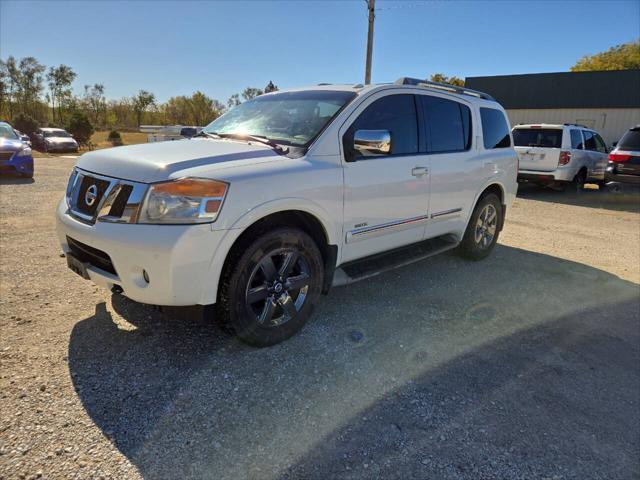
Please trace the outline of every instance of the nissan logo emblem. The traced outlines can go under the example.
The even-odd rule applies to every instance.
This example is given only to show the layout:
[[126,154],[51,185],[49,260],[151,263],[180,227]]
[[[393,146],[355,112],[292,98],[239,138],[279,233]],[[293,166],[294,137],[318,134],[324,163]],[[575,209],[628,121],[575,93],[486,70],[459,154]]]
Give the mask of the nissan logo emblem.
[[85,193],[84,199],[87,206],[92,206],[95,202],[97,198],[97,186],[95,185],[91,185],[87,190]]

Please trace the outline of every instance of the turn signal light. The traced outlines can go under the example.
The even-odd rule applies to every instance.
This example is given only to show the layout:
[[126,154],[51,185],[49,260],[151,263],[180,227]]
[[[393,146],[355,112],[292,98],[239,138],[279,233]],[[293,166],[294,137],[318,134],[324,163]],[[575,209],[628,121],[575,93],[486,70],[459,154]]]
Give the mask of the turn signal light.
[[558,165],[559,166],[567,165],[570,162],[571,158],[571,152],[567,151],[561,151],[560,153]]

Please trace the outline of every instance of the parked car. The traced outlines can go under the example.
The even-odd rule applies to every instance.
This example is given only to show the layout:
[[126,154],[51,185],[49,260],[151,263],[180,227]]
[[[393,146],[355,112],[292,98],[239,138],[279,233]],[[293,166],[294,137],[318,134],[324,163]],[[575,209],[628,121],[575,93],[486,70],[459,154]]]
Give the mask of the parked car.
[[23,143],[9,123],[0,122],[0,173],[6,173],[17,174],[29,178],[33,177],[34,172],[34,168],[31,148]]
[[506,211],[516,195],[517,160],[505,111],[491,96],[470,90],[404,78],[391,85],[322,86],[269,93],[241,104],[206,126],[201,136],[185,141],[142,144],[86,153],[79,159],[57,210],[58,236],[69,267],[84,278],[143,303],[166,305],[216,304],[216,310],[244,342],[258,346],[274,345],[301,329],[319,299],[332,286],[348,284],[455,247],[467,258],[479,260],[491,254],[502,228]]
[[629,184],[640,185],[640,124],[629,129],[623,136],[609,155],[609,161],[605,175],[607,186],[613,189],[620,189],[623,184]]
[[22,133],[18,130],[14,129],[14,131],[16,134],[24,144],[30,147],[32,146],[32,143],[29,136],[26,134]]
[[78,152],[79,148],[77,141],[65,130],[57,128],[39,128],[33,134],[32,139],[34,148],[46,152]]
[[605,182],[604,174],[607,163],[607,146],[599,134],[593,130],[577,124],[532,124],[515,126],[512,131],[515,148],[519,156],[518,182],[531,182],[563,190],[568,188],[573,191],[580,191],[585,183],[591,182],[603,187]]

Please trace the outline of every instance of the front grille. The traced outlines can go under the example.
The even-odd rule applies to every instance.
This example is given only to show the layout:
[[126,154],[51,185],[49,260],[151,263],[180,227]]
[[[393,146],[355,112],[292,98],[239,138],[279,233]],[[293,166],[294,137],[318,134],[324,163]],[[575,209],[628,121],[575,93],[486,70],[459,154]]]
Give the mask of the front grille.
[[115,217],[122,217],[123,214],[128,202],[128,200],[134,188],[130,185],[122,185],[120,190],[113,203],[109,212],[109,215]]
[[91,265],[114,275],[118,275],[108,254],[100,250],[73,239],[67,236],[66,239],[69,247],[73,255],[80,261],[89,263]]
[[[83,177],[78,193],[76,208],[85,215],[94,216],[104,194],[110,184],[108,181],[88,176]],[[90,199],[91,195],[87,195],[88,190],[95,185],[95,197],[91,203]]]
[[13,156],[15,152],[0,152],[0,161],[5,161],[9,160]]

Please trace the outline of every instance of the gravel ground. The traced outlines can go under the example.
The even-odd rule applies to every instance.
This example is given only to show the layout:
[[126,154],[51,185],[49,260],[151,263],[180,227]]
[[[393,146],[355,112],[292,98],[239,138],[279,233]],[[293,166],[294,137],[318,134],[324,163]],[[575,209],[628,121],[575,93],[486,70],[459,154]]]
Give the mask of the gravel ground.
[[577,197],[524,187],[509,216],[495,253],[484,262],[468,263],[449,253],[333,292],[325,298],[305,331],[283,344],[259,350],[245,346],[216,327],[179,309],[163,312],[102,291],[68,271],[54,236],[54,206],[62,194],[74,159],[37,158],[35,182],[0,179],[0,478],[315,479],[339,478],[504,479],[638,479],[640,473],[640,195],[621,196],[590,190]]

